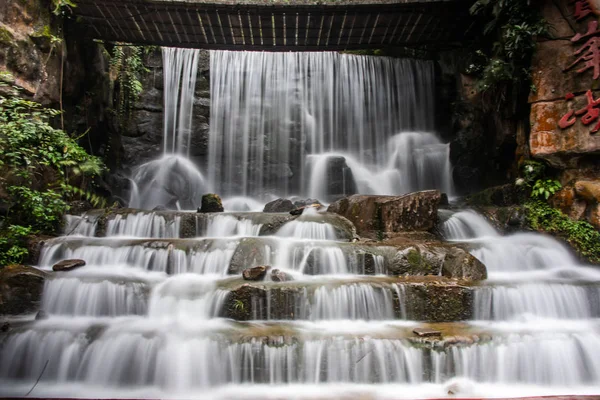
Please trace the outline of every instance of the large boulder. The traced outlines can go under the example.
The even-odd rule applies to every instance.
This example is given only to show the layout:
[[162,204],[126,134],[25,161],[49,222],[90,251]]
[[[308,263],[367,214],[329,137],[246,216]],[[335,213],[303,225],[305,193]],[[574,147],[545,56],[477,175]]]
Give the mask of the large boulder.
[[10,265],[0,269],[0,314],[5,315],[14,315],[38,311],[45,280],[48,275],[44,272],[35,268],[21,265]]
[[470,280],[483,280],[487,278],[487,270],[483,263],[466,251],[460,248],[451,248],[446,254],[442,266],[442,275],[451,278],[455,277]]
[[262,212],[288,212],[294,209],[295,207],[291,200],[287,199],[280,198],[267,203],[264,208]]
[[386,236],[391,236],[395,233],[410,231],[426,231],[435,227],[438,208],[441,198],[441,193],[436,190],[429,190],[397,196],[353,195],[340,200],[330,205],[328,211],[344,216],[354,224],[359,235],[372,238],[382,239]]

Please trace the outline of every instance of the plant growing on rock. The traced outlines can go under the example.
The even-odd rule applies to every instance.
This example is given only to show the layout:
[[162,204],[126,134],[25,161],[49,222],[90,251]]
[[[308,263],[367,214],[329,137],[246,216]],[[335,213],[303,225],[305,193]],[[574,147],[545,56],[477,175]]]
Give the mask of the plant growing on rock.
[[110,55],[110,77],[112,84],[118,84],[118,96],[116,99],[116,112],[119,125],[123,126],[131,114],[133,107],[143,90],[143,86],[141,82],[142,75],[148,71],[143,62],[142,57],[150,47],[135,46],[118,43],[113,49]]
[[559,181],[552,179],[540,179],[535,182],[532,188],[531,197],[535,199],[542,199],[548,200],[550,196],[554,194],[559,191],[562,187]]
[[499,106],[510,97],[517,98],[520,94],[520,88],[530,89],[530,60],[536,46],[536,37],[549,34],[548,25],[531,0],[477,0],[470,9],[471,14],[477,18],[482,28],[482,40],[473,55],[473,60],[466,72],[478,75],[477,85],[479,90],[488,95],[490,101]]
[[103,205],[103,198],[93,193],[94,181],[104,170],[104,165],[101,160],[88,154],[77,142],[61,129],[55,129],[50,122],[61,113],[59,111],[42,107],[40,104],[20,98],[15,88],[11,88],[6,82],[13,80],[8,74],[0,74],[1,93],[0,98],[0,222],[0,253],[4,253],[0,260],[0,265],[15,262],[21,262],[26,255],[25,237],[30,234],[54,234],[60,228],[62,215],[68,210],[67,201],[83,197],[96,206]]

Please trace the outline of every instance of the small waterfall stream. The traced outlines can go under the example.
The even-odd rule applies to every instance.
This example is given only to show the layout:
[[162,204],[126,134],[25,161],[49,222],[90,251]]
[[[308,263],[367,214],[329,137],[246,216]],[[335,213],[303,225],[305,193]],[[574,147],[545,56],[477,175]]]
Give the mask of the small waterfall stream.
[[[397,250],[376,244],[356,243],[339,216],[309,210],[296,219],[282,213],[232,212],[204,214],[187,211],[153,210],[157,205],[177,210],[195,208],[197,198],[209,189],[232,196],[227,204],[255,209],[264,193],[331,195],[326,189],[340,176],[328,173],[332,162],[350,175],[341,178],[341,193],[352,188],[361,193],[396,193],[433,187],[452,193],[448,147],[431,134],[428,111],[432,109],[433,65],[428,62],[319,53],[256,53],[212,52],[210,162],[205,176],[186,156],[189,139],[197,50],[164,49],[165,110],[164,157],[139,167],[133,177],[132,209],[105,215],[93,211],[81,216],[66,216],[65,235],[45,242],[38,268],[50,271],[54,263],[67,258],[83,258],[88,265],[72,271],[52,273],[45,284],[41,307],[46,318],[21,321],[0,337],[0,396],[23,397],[35,384],[34,397],[150,398],[437,398],[449,396],[449,387],[460,388],[460,396],[473,397],[598,393],[600,382],[600,272],[579,263],[557,240],[531,233],[502,236],[483,217],[469,210],[455,213],[441,227],[448,240],[466,243],[472,254],[487,265],[490,279],[468,287],[453,281],[452,289],[469,291],[473,320],[433,325],[453,340],[418,339],[411,330],[430,325],[413,317],[423,305],[429,281],[422,277],[399,277],[389,271]],[[259,265],[272,266],[262,282],[243,281],[242,269]]]

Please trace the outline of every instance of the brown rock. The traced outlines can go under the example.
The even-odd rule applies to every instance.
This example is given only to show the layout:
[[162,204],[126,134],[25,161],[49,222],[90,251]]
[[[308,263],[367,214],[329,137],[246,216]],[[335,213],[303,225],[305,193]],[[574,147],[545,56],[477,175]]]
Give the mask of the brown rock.
[[271,267],[267,266],[255,266],[257,267],[248,268],[242,271],[242,276],[244,280],[254,281],[258,281],[263,280],[266,275],[267,271]]
[[[591,134],[592,125],[584,126],[579,117],[574,125],[563,130],[558,127],[559,120],[570,110],[578,110],[586,106],[585,94],[580,94],[571,101],[560,100],[549,102],[536,103],[532,105],[531,114],[531,121],[532,125],[530,137],[530,147],[532,156],[546,160],[554,166],[562,169],[576,167],[581,157],[589,155],[595,155],[600,153],[600,134]],[[594,93],[594,98],[600,97],[600,93]]]
[[273,269],[271,272],[271,277],[272,281],[277,282],[281,282],[292,281],[293,279],[290,275],[278,269]]
[[585,200],[589,203],[600,203],[600,181],[579,181],[575,183],[575,192],[577,196]]
[[585,201],[576,198],[573,186],[565,186],[558,192],[553,195],[550,199],[550,204],[555,208],[557,208],[574,220],[578,220],[582,218],[586,209],[586,205]]
[[79,259],[66,259],[68,260],[63,260],[53,265],[53,271],[60,272],[69,271],[86,265],[86,261]]
[[593,226],[600,230],[600,204],[597,204],[590,207],[590,213],[587,219]]
[[441,331],[436,330],[427,328],[416,328],[412,330],[417,336],[424,337],[441,336]]
[[340,200],[330,205],[328,211],[344,216],[354,224],[359,235],[368,237],[381,239],[387,234],[408,231],[426,231],[434,228],[437,218],[437,212],[441,197],[440,191],[435,190],[428,190],[400,196],[387,196],[353,195]]

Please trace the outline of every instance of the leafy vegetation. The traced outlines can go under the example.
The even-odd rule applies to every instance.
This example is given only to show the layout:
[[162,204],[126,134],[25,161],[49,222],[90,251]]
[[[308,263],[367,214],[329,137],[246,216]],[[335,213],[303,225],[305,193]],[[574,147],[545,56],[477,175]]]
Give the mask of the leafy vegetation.
[[525,86],[529,91],[530,85],[523,85],[530,81],[530,60],[536,46],[536,37],[542,35],[548,35],[548,24],[542,17],[537,7],[532,0],[477,0],[470,9],[471,14],[478,18],[483,30],[482,41],[475,53],[467,72],[477,75],[478,79],[477,85],[479,90],[489,94],[490,98],[497,104],[507,100],[510,95],[515,96],[519,95],[517,88]]
[[527,221],[530,227],[535,230],[545,232],[564,239],[582,256],[591,262],[596,263],[600,263],[600,233],[592,225],[585,221],[574,221],[560,211],[548,205],[545,201],[536,200],[525,203],[525,208],[527,217]]
[[115,107],[119,123],[122,127],[131,114],[133,107],[143,90],[143,86],[141,82],[142,75],[148,71],[143,62],[143,55],[152,49],[150,47],[136,46],[119,44],[114,47],[110,56],[110,77],[113,84],[118,84],[118,94],[116,107]]
[[531,197],[535,199],[542,199],[548,200],[550,196],[554,194],[559,191],[562,187],[559,181],[552,179],[540,179],[535,182],[532,188]]
[[94,180],[103,172],[104,166],[100,159],[89,155],[84,149],[77,144],[77,138],[72,138],[62,130],[54,128],[51,124],[52,119],[58,117],[60,112],[56,110],[44,108],[40,104],[20,98],[15,88],[11,89],[7,82],[13,79],[7,74],[0,74],[0,85],[6,95],[0,95],[0,202],[5,210],[0,218],[0,265],[19,262],[28,254],[24,239],[31,234],[54,234],[60,227],[62,215],[68,210],[67,201],[84,198],[96,206],[104,206],[104,200],[93,193]]

